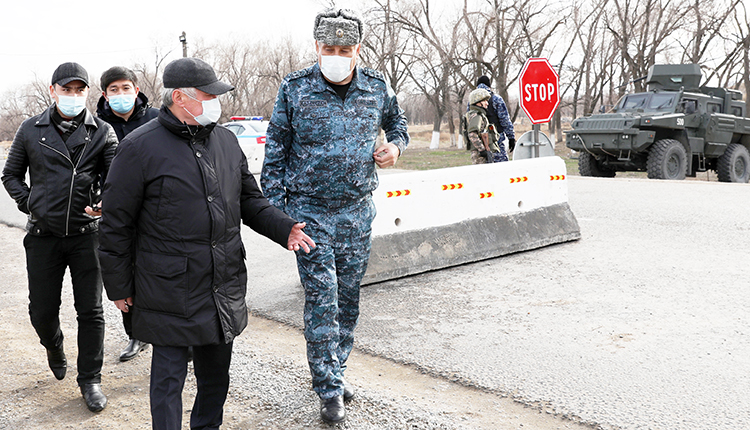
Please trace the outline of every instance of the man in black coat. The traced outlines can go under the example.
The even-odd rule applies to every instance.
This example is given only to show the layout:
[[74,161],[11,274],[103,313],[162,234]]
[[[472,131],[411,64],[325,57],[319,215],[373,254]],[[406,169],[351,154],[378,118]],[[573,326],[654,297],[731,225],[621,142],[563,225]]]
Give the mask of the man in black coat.
[[269,203],[260,191],[234,134],[227,129],[216,125],[222,112],[216,96],[234,88],[217,79],[211,66],[196,58],[181,58],[170,63],[164,70],[164,102],[157,121],[152,121],[132,132],[121,142],[105,185],[100,245],[102,272],[108,296],[121,311],[133,313],[133,335],[153,345],[150,393],[153,429],[181,429],[182,406],[181,395],[187,371],[188,347],[192,346],[197,392],[191,416],[190,429],[218,429],[223,420],[223,406],[228,390],[232,341],[247,326],[245,250],[240,235],[241,222],[289,249],[309,251],[315,244],[302,230],[304,223],[297,223]]
[[[150,106],[146,95],[141,92],[137,84],[137,78],[134,72],[126,67],[114,66],[104,72],[100,79],[102,93],[97,106],[97,116],[111,125],[117,135],[118,140],[122,140],[125,136],[137,128],[158,116],[159,110]],[[119,361],[127,361],[133,359],[139,352],[148,347],[148,343],[138,340],[132,336],[132,314],[128,312],[122,312],[123,326],[130,341],[120,354]]]
[[[47,352],[48,363],[55,377],[60,380],[66,376],[67,364],[59,318],[63,278],[67,267],[70,271],[78,324],[78,383],[87,406],[91,411],[99,412],[107,405],[107,399],[101,390],[101,371],[103,359],[104,318],[102,304],[102,283],[97,252],[97,219],[84,213],[99,200],[98,187],[104,181],[117,145],[116,135],[108,124],[92,116],[85,106],[89,89],[88,74],[80,64],[70,62],[60,65],[53,74],[50,95],[54,102],[45,112],[23,122],[16,134],[3,170],[2,182],[20,210],[28,215],[27,234],[24,240],[27,262],[31,322]],[[25,182],[28,170],[31,187]]]

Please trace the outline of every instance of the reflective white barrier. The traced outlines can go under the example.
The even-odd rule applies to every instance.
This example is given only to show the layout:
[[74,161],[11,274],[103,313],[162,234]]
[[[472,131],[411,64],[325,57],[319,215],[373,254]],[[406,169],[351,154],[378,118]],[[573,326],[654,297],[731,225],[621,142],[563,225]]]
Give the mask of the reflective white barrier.
[[580,238],[580,230],[567,202],[568,198],[565,162],[557,156],[508,162],[387,175],[380,175],[380,186],[373,195],[378,214],[373,223],[372,251],[363,284],[367,284],[541,247]]
[[418,171],[379,176],[381,186],[372,194],[378,212],[373,225],[373,236],[452,224],[474,218],[527,211],[568,201],[565,162],[559,157],[545,157],[499,163],[465,166],[425,171]]

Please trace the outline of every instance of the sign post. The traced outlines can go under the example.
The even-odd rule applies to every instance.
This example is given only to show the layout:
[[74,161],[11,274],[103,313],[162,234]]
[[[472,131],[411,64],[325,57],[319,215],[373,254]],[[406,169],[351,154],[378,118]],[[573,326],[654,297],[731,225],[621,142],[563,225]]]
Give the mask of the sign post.
[[559,89],[559,77],[546,58],[529,58],[524,65],[519,77],[520,91],[520,105],[532,123],[533,137],[532,145],[534,146],[533,157],[539,157],[539,146],[545,143],[539,143],[540,123],[549,122],[560,102]]

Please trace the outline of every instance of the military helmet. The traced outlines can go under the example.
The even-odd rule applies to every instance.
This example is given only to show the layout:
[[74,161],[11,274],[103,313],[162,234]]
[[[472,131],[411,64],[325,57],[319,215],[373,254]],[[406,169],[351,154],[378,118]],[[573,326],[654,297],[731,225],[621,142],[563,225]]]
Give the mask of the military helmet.
[[484,89],[478,88],[471,92],[469,96],[469,104],[474,105],[478,103],[491,97],[490,93]]

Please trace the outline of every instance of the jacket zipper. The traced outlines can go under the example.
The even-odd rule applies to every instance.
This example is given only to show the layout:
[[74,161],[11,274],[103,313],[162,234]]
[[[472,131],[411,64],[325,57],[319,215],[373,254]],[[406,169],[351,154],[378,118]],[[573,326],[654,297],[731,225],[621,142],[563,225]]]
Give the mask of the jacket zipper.
[[69,235],[70,212],[72,205],[72,197],[74,188],[75,176],[77,173],[77,168],[84,154],[88,144],[89,140],[88,129],[87,132],[87,136],[83,147],[77,163],[74,165],[70,157],[66,155],[54,148],[41,142],[40,144],[63,156],[71,165],[73,167],[69,190],[69,195],[66,213],[65,236]]

